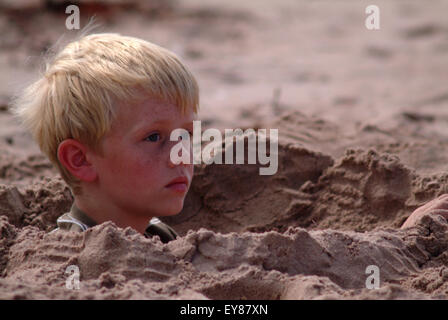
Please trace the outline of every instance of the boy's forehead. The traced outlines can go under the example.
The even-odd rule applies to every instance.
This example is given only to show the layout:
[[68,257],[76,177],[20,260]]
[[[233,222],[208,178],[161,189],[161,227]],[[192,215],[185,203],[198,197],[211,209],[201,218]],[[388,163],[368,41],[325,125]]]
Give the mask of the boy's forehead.
[[179,107],[171,103],[152,99],[148,99],[141,102],[135,103],[121,103],[115,120],[115,124],[122,127],[128,127],[125,129],[132,129],[132,131],[138,130],[145,126],[156,123],[163,124],[179,123],[179,125],[184,125],[184,122],[190,122],[196,119],[197,115],[191,108],[187,109],[183,114]]
[[183,118],[195,117],[195,114],[191,108],[182,113],[180,107],[179,107],[172,103],[158,100],[154,99],[146,99],[142,101],[134,103],[120,103],[120,109],[117,116],[122,116],[122,118],[128,118],[129,120],[146,121],[149,119],[154,119],[155,121],[164,119]]

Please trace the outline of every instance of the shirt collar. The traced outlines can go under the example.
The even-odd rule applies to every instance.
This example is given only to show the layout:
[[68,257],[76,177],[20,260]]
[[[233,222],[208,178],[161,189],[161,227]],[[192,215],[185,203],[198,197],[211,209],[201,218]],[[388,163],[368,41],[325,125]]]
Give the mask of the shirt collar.
[[83,211],[78,207],[77,207],[75,203],[73,203],[71,208],[70,211],[70,216],[75,219],[81,222],[89,227],[89,228],[94,226],[98,224]]

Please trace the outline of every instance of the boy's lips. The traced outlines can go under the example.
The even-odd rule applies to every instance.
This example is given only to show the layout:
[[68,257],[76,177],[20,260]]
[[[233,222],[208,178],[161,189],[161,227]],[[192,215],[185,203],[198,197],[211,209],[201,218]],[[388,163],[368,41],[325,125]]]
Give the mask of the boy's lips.
[[184,176],[180,176],[182,177],[178,177],[169,182],[165,187],[177,192],[182,192],[180,193],[186,192],[188,188],[189,180]]

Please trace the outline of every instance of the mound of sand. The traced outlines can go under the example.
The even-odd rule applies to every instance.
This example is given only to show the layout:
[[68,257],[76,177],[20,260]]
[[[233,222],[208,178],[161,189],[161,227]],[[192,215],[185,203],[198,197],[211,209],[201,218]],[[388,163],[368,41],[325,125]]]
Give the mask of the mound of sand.
[[[279,140],[279,163],[277,175],[259,176],[259,165],[197,165],[192,187],[187,197],[184,209],[179,215],[163,219],[181,234],[181,238],[163,245],[157,237],[147,239],[130,228],[120,229],[110,222],[99,225],[83,233],[63,232],[48,234],[58,216],[69,208],[73,200],[67,187],[54,170],[47,167],[44,159],[28,158],[19,162],[20,156],[12,154],[0,163],[0,167],[9,167],[2,176],[3,183],[0,187],[0,298],[151,299],[310,299],[342,298],[357,299],[446,298],[448,291],[446,280],[448,276],[448,222],[442,217],[425,217],[416,228],[404,230],[397,229],[416,207],[447,190],[444,176],[428,178],[403,164],[397,156],[366,149],[348,149],[340,159],[306,147],[306,143]],[[366,288],[366,268],[371,264],[379,267],[381,289],[371,290]],[[80,290],[70,290],[65,287],[68,276],[65,272],[69,265],[76,265],[80,271]],[[30,177],[23,168],[36,172]],[[38,173],[44,169],[47,175],[40,178]],[[27,184],[13,183],[21,179],[27,180]]]
[[[446,298],[448,270],[445,266],[448,257],[445,251],[448,241],[448,230],[446,221],[439,217],[427,217],[418,227],[411,230],[382,229],[374,232],[360,233],[333,230],[311,231],[292,227],[283,233],[273,231],[256,234],[248,232],[223,234],[204,229],[189,231],[187,235],[165,245],[156,238],[147,239],[131,229],[121,229],[110,223],[105,223],[82,233],[67,232],[55,234],[47,234],[35,227],[15,228],[3,218],[0,222],[2,251],[0,289],[1,298],[24,298],[129,299],[139,298],[238,299],[302,299],[351,298],[356,299],[375,298]],[[376,265],[380,268],[381,288],[376,290],[365,289],[367,265]],[[65,288],[67,276],[65,269],[71,265],[79,266],[80,273],[80,290],[70,290]]]

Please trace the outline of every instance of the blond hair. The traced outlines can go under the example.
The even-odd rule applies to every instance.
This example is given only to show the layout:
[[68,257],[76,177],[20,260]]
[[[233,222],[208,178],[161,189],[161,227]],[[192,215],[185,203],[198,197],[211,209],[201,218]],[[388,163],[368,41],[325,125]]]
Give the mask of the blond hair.
[[174,104],[184,111],[191,108],[196,114],[199,107],[199,89],[194,77],[176,55],[161,47],[141,39],[109,33],[88,35],[68,44],[46,66],[42,77],[24,90],[23,94],[15,99],[12,110],[39,145],[40,149],[58,169],[62,177],[70,187],[75,195],[81,193],[79,182],[58,160],[57,152],[59,144],[66,139],[75,139],[95,150],[101,154],[100,140],[108,132],[117,113],[116,106],[118,101],[137,101],[145,94]]

